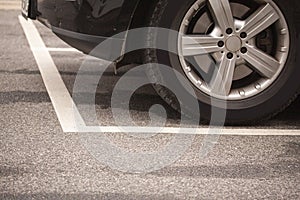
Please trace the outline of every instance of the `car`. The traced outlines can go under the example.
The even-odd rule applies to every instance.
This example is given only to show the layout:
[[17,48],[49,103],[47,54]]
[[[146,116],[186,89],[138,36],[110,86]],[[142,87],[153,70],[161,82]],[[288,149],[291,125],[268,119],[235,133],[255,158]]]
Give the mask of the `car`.
[[[212,108],[226,110],[226,123],[232,125],[259,121],[263,119],[267,119],[282,111],[298,96],[300,89],[300,68],[299,64],[300,28],[300,1],[294,0],[136,0],[23,0],[23,14],[26,18],[37,19],[50,28],[59,37],[72,46],[83,52],[88,54],[100,43],[109,38],[116,44],[120,46],[119,50],[114,52],[104,52],[99,57],[109,56],[113,53],[119,55],[118,63],[146,63],[157,62],[170,66],[181,74],[191,84],[201,111],[201,117],[206,120],[210,120],[212,116]],[[179,53],[176,55],[153,49],[147,49],[122,55],[122,51],[127,45],[130,35],[121,33],[143,27],[158,27],[176,31],[180,34],[177,45]],[[193,109],[186,104],[182,105],[176,101],[176,96],[169,89],[159,84],[154,83],[153,86],[159,95],[176,110],[180,110],[183,105],[188,116],[193,116]],[[170,81],[168,77],[157,70],[149,70],[149,77]],[[149,42],[148,34],[135,38],[136,42]],[[162,42],[170,42],[166,40]]]

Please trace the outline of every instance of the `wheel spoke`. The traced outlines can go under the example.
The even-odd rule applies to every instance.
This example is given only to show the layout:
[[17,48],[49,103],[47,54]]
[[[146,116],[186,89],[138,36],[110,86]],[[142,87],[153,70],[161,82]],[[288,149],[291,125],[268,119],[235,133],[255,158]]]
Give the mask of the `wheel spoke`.
[[215,22],[220,27],[223,32],[224,34],[228,28],[234,29],[234,21],[230,5],[229,0],[209,0],[209,6],[213,17]]
[[185,56],[191,56],[202,55],[210,53],[213,53],[221,50],[221,47],[218,46],[218,41],[219,41],[223,38],[219,38],[208,36],[195,35],[189,36],[187,35],[182,37],[182,55]]
[[280,66],[280,65],[279,61],[278,61],[269,55],[256,48],[252,46],[248,45],[247,47],[248,51],[247,53],[242,55],[242,56],[253,68],[256,71],[263,76],[268,78],[272,78],[276,73],[278,70]]
[[246,18],[245,24],[241,31],[239,32],[246,32],[248,36],[248,40],[252,38],[266,29],[274,23],[279,19],[279,16],[272,6],[269,3],[264,6],[263,6],[254,13],[247,19]]
[[231,59],[227,59],[225,55],[224,54],[223,58],[218,67],[218,69],[215,73],[210,83],[211,91],[216,94],[224,96],[228,96],[230,93],[233,80],[234,73],[236,61],[236,59],[235,57]]

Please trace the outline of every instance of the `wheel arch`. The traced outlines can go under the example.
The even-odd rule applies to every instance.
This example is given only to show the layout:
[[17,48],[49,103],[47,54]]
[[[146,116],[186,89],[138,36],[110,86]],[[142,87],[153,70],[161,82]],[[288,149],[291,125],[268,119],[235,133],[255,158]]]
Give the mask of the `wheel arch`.
[[[140,0],[137,4],[128,28],[128,30],[130,30],[138,28],[147,27],[152,12],[155,7],[155,6],[159,0]],[[118,68],[128,64],[139,64],[143,62],[142,58],[144,54],[144,50],[138,50],[136,51],[127,53],[118,64]],[[141,44],[143,42],[147,39],[142,37],[136,38],[135,36],[134,41]],[[128,45],[126,41],[132,41],[130,33],[129,33],[125,41],[125,53],[126,51]]]

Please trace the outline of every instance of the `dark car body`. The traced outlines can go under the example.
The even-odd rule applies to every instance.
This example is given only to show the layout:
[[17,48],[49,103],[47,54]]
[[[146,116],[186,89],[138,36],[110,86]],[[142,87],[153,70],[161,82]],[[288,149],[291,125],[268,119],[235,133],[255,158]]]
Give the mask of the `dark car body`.
[[[119,46],[121,52],[126,36],[125,31],[131,28],[139,27],[145,15],[145,10],[141,12],[142,9],[137,9],[140,7],[147,7],[151,1],[147,0],[30,0],[29,5],[28,17],[32,19],[37,19],[49,27],[58,36],[70,45],[88,54],[93,48],[106,39],[116,35],[118,35],[111,40],[112,45]],[[107,56],[102,53],[101,56],[105,58]]]

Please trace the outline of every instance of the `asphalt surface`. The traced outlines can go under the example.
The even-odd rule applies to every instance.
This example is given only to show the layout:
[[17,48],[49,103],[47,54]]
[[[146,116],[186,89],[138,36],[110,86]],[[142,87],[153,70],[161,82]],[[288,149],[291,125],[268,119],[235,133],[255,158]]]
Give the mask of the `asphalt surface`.
[[[0,199],[300,199],[300,136],[220,136],[214,147],[206,157],[199,157],[200,149],[203,143],[204,136],[196,136],[190,148],[174,163],[153,172],[140,174],[121,172],[110,167],[97,159],[84,144],[82,133],[63,133],[38,68],[18,19],[19,11],[0,10],[0,59],[0,161]],[[114,84],[126,72],[126,68],[120,69],[119,75],[114,75],[113,69],[107,70],[101,80],[97,95],[96,109],[102,125],[113,125],[110,106],[110,98]],[[83,54],[76,52],[51,52],[52,57],[70,93],[72,93],[73,86],[77,71],[85,58]],[[138,90],[132,99],[131,107],[131,113],[137,124],[147,124],[149,107],[155,103],[165,105],[149,86]],[[257,125],[243,128],[255,129],[259,128],[295,130],[300,128],[300,102],[298,98],[287,110],[272,119]],[[134,138],[125,134],[121,135],[112,134],[106,134],[117,144],[126,149],[135,150],[152,150],[158,149],[169,140],[170,135],[160,135],[153,138]],[[40,23],[35,23],[47,47],[60,48],[69,48]],[[178,114],[167,108],[169,115],[168,124],[176,126],[179,120]]]

